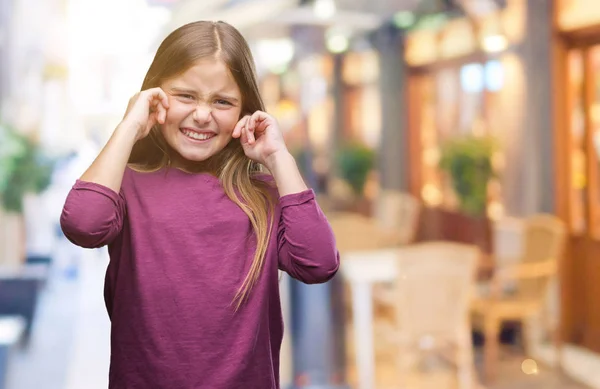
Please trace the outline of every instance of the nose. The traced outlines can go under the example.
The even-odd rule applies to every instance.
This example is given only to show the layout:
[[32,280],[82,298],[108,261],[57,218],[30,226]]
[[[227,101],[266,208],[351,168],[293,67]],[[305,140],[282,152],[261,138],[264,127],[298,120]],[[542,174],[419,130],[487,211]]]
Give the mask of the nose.
[[205,123],[210,121],[212,112],[210,105],[201,103],[196,106],[196,108],[193,113],[193,118],[196,122],[201,123]]

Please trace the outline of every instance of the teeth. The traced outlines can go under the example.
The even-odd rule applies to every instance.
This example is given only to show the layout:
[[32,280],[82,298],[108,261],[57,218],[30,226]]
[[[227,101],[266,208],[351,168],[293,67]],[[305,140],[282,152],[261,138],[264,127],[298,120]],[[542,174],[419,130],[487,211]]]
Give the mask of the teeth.
[[194,139],[199,140],[206,140],[212,137],[214,135],[212,134],[208,134],[204,133],[202,134],[191,131],[185,130],[183,130],[183,133],[187,136]]

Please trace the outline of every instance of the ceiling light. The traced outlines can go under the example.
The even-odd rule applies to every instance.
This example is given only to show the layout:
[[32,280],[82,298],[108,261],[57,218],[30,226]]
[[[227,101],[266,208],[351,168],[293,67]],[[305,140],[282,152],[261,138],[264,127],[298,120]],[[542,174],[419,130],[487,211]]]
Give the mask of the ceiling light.
[[317,18],[322,19],[329,19],[334,16],[336,10],[336,6],[334,0],[315,0],[314,5],[314,12]]
[[482,45],[485,52],[491,53],[495,53],[500,52],[504,50],[508,47],[508,41],[505,36],[500,34],[487,36],[483,39],[483,43]]
[[342,53],[348,50],[350,43],[348,36],[340,32],[333,32],[326,35],[326,46],[328,50],[332,53],[337,54]]
[[293,41],[288,38],[281,38],[283,39],[262,40],[258,41],[256,48],[258,54],[257,59],[257,63],[266,68],[270,71],[276,74],[284,73],[287,68],[294,55],[295,49]]

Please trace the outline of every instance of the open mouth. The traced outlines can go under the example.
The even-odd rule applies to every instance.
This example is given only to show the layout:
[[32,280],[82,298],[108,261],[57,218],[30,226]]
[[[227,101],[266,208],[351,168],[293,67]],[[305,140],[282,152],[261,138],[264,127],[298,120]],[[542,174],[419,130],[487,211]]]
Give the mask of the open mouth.
[[183,134],[189,139],[198,142],[204,142],[209,140],[218,135],[212,132],[200,132],[192,130],[185,128],[181,128],[180,130],[182,134]]

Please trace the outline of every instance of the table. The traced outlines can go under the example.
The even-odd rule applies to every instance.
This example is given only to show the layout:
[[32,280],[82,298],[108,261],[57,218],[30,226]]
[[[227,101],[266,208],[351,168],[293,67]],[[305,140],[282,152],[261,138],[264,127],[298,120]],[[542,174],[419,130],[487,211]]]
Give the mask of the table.
[[[372,285],[376,283],[392,283],[396,280],[398,271],[397,260],[402,254],[403,248],[384,249],[342,252],[340,271],[345,280],[350,285],[351,291],[354,328],[355,354],[358,377],[358,389],[375,389],[375,362],[373,334],[373,310]],[[493,269],[493,257],[486,255],[481,255],[478,267],[478,279],[488,279]]]
[[375,361],[373,339],[372,283],[393,283],[397,275],[396,259],[401,249],[379,249],[381,250],[347,252],[342,254],[340,270],[342,275],[350,285],[352,295],[356,364],[358,375],[358,389],[375,389]]

